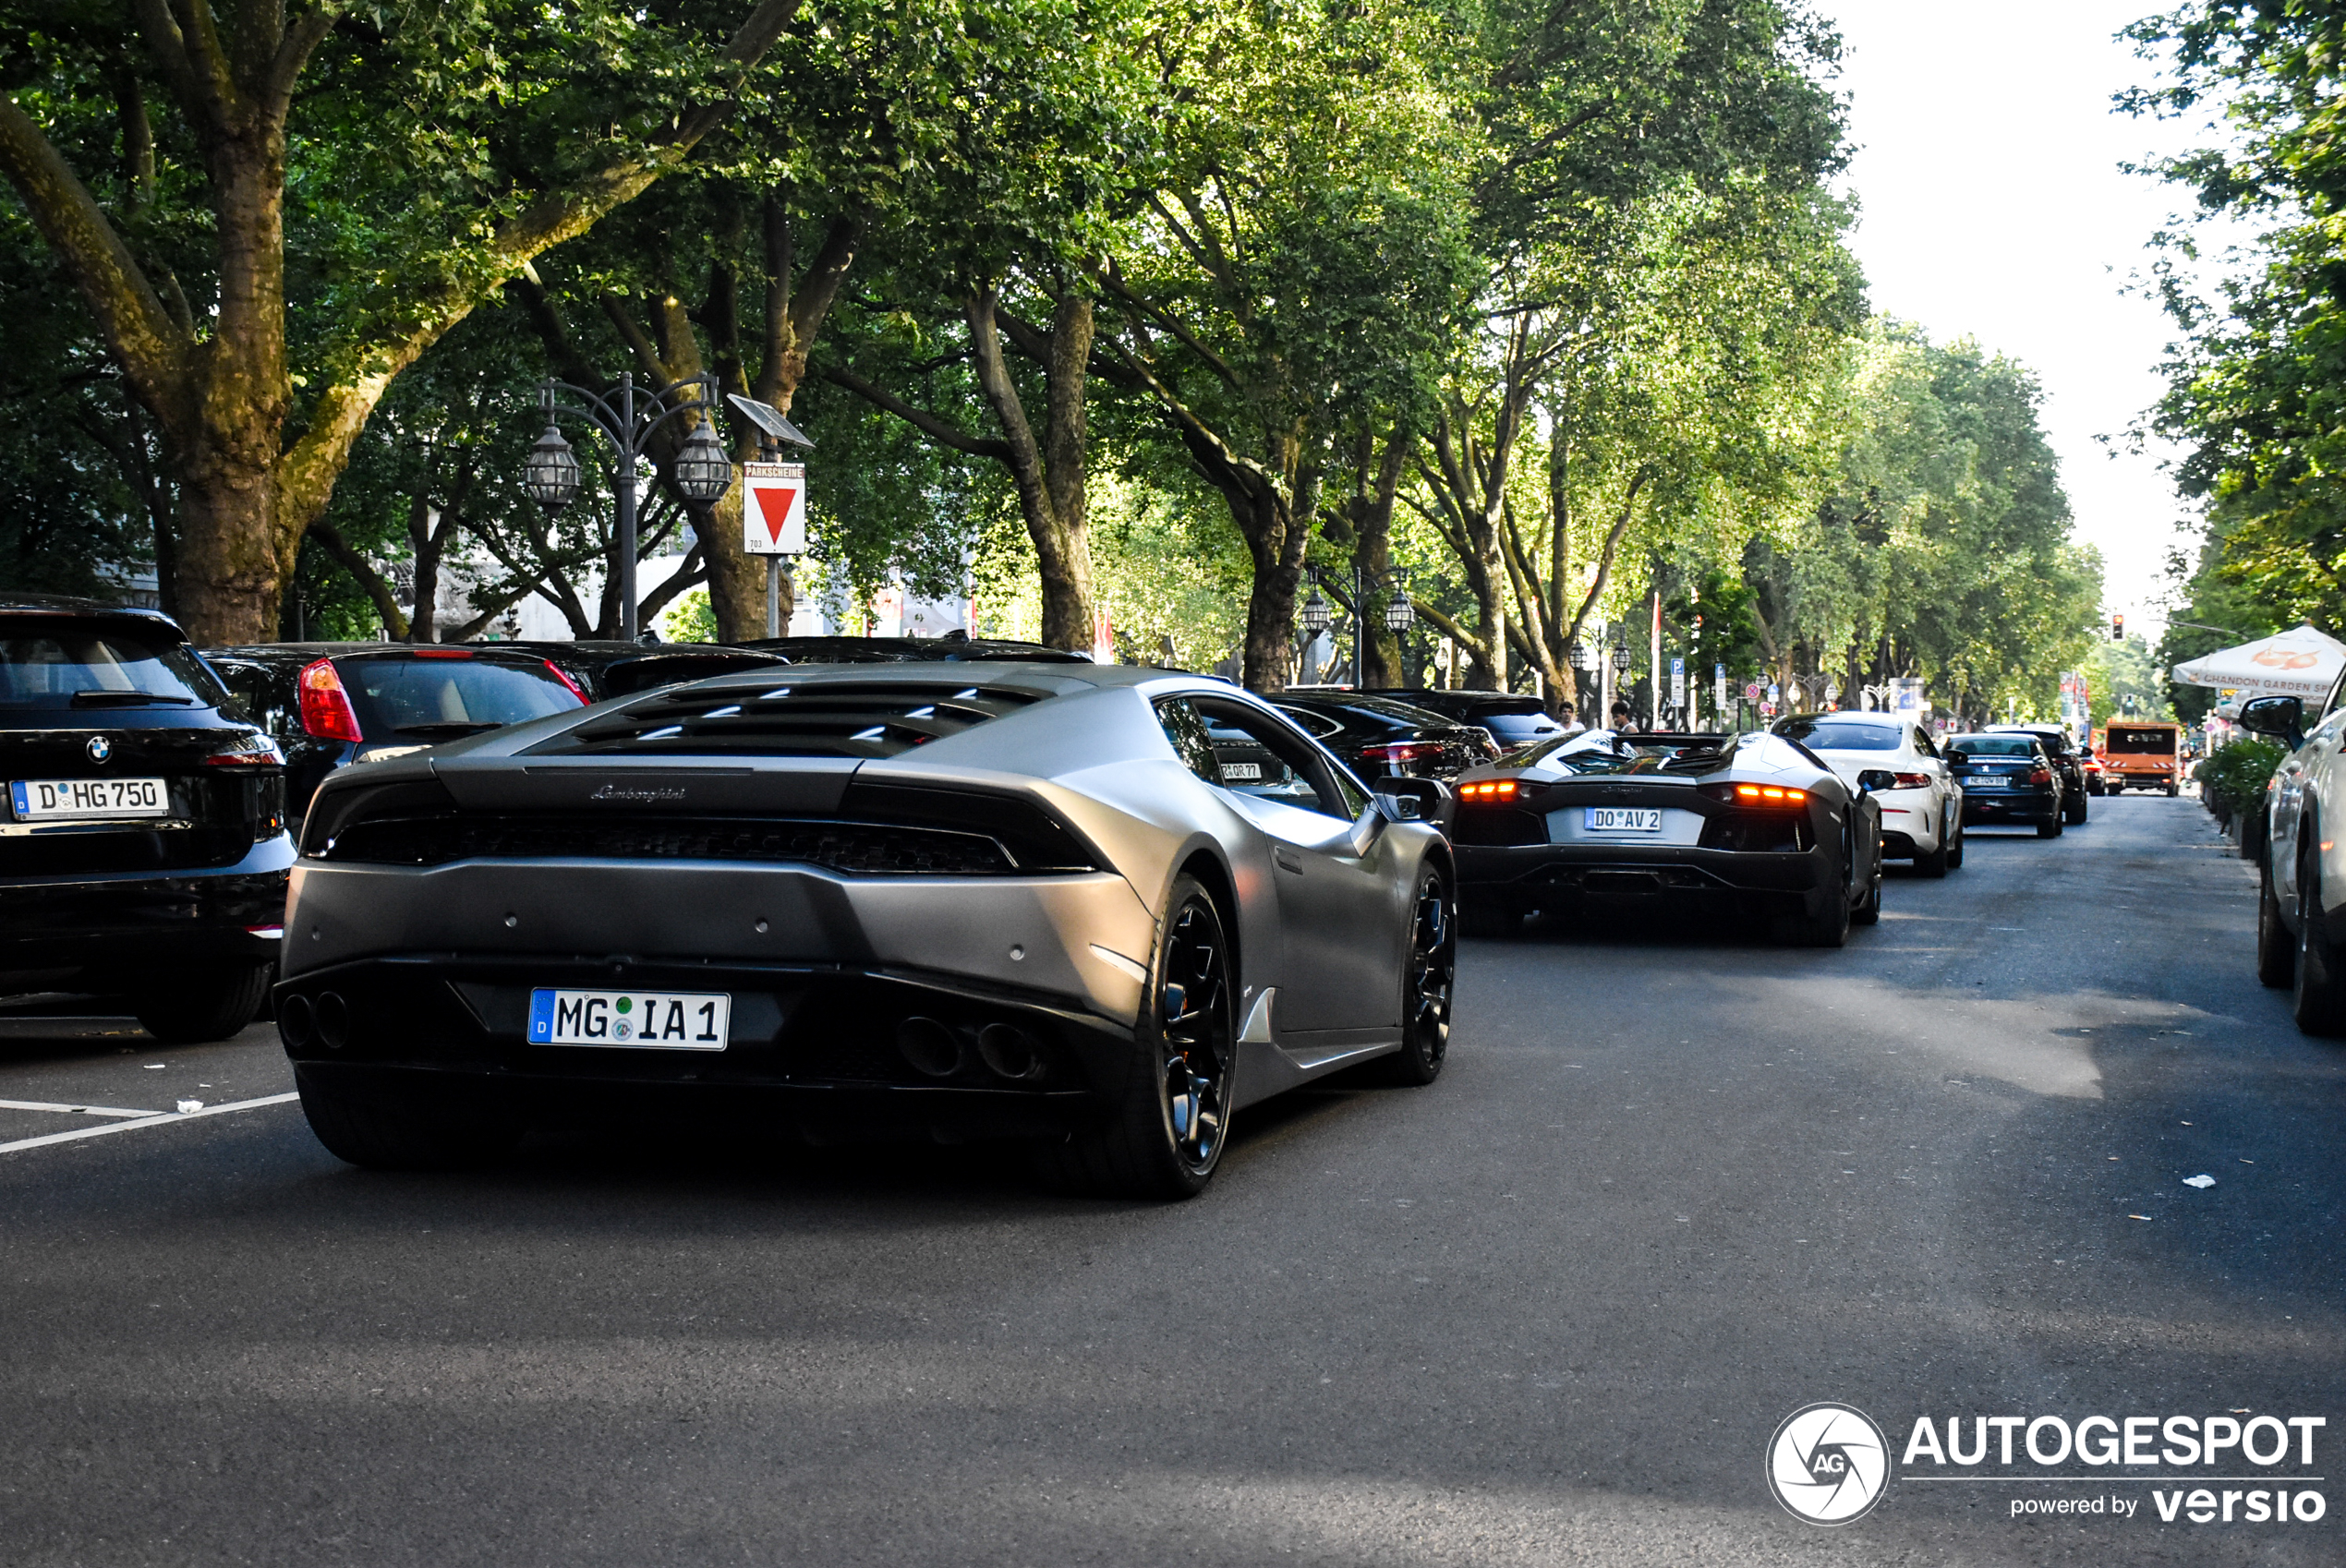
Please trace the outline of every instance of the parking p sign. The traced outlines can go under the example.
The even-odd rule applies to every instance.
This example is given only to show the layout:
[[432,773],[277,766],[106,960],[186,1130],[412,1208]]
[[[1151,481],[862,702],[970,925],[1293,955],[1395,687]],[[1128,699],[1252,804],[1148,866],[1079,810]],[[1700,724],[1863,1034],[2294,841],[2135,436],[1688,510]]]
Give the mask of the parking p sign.
[[800,555],[805,552],[804,493],[806,470],[803,464],[753,463],[744,464],[744,549],[753,555]]

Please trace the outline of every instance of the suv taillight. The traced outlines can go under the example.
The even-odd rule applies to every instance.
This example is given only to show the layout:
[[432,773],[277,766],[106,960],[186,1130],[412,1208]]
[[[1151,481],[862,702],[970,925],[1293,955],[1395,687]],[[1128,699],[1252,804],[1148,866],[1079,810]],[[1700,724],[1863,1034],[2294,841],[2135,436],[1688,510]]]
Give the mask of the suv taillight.
[[345,690],[331,659],[320,659],[303,669],[298,681],[301,718],[305,731],[313,737],[355,742],[365,739]]
[[1405,742],[1368,745],[1360,749],[1360,754],[1363,759],[1382,761],[1390,764],[1404,764],[1438,758],[1442,750],[1438,742]]

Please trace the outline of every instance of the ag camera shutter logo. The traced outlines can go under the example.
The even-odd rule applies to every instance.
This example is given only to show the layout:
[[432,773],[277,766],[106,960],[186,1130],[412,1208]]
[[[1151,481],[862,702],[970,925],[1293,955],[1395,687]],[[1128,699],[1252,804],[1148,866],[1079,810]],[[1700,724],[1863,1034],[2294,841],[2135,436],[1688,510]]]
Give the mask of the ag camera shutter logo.
[[1766,1467],[1769,1486],[1777,1502],[1789,1513],[1807,1523],[1825,1526],[1846,1525],[1864,1515],[1879,1502],[1890,1478],[1888,1443],[1880,1429],[1865,1413],[1842,1404],[1822,1401],[1796,1411],[1778,1427],[1767,1448]]

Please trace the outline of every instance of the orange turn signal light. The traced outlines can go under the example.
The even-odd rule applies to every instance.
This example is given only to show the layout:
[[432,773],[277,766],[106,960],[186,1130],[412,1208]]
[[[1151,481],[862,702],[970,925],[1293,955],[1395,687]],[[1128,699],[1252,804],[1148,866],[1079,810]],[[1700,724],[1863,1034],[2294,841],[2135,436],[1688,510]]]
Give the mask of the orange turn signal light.
[[1735,797],[1740,801],[1791,806],[1805,805],[1807,799],[1806,792],[1798,789],[1747,784],[1739,784],[1735,787]]
[[1501,800],[1513,798],[1520,791],[1518,780],[1509,779],[1468,783],[1459,787],[1457,793],[1462,800]]

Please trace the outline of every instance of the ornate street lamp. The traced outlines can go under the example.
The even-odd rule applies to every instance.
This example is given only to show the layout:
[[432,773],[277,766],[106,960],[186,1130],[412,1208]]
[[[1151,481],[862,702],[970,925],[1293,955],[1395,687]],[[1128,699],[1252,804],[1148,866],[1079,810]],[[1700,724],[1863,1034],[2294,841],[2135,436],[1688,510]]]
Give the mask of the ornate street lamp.
[[[621,376],[617,388],[607,394],[549,377],[541,385],[540,401],[549,419],[547,430],[533,446],[524,466],[524,490],[550,514],[567,505],[577,495],[580,470],[576,455],[555,422],[557,413],[586,419],[611,443],[620,457],[615,472],[617,552],[623,639],[633,643],[638,637],[638,597],[636,585],[637,464],[648,452],[656,436],[671,420],[690,416],[695,423],[671,466],[670,480],[680,498],[698,513],[723,497],[733,482],[733,466],[712,426],[719,383],[712,374],[689,378],[655,390],[638,388],[632,373]],[[557,404],[557,395],[567,393],[580,402]]]
[[1300,617],[1303,627],[1310,637],[1315,639],[1328,631],[1333,621],[1332,609],[1315,583],[1312,593],[1302,608]]
[[1385,623],[1387,630],[1398,635],[1406,633],[1414,625],[1416,618],[1413,606],[1404,587],[1397,585],[1386,608]]

